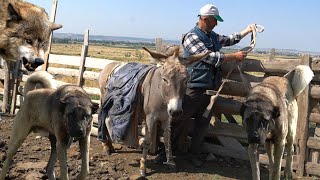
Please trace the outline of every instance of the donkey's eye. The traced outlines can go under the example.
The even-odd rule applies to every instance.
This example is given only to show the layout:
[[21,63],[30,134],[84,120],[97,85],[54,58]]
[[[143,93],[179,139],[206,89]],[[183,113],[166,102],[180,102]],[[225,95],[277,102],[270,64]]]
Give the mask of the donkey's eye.
[[26,41],[28,44],[32,44],[32,40],[28,39],[26,39]]
[[168,80],[164,78],[161,79],[166,83],[168,83]]

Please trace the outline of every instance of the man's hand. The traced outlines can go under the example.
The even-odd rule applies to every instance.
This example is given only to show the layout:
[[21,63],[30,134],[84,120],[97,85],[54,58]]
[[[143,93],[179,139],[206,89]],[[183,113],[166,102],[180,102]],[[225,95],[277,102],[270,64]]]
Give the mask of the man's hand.
[[246,35],[252,32],[255,27],[256,29],[255,25],[256,27],[256,24],[249,24],[245,29],[240,32],[241,39],[242,38],[246,36]]
[[233,60],[237,61],[241,61],[247,56],[247,52],[242,51],[238,51],[238,52],[227,54],[225,54],[225,58],[224,61],[233,61]]

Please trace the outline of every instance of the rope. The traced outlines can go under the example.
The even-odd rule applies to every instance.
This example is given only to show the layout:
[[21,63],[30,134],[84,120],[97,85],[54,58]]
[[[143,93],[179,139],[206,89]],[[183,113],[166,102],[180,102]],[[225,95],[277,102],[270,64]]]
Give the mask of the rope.
[[[219,88],[215,95],[212,95],[211,98],[209,105],[208,104],[207,108],[203,114],[203,117],[208,118],[211,111],[216,100],[226,81],[226,79],[228,79],[230,75],[237,65],[237,67],[240,73],[240,77],[241,77],[243,83],[246,85],[247,89],[248,90],[252,88],[251,84],[248,81],[243,74],[241,70],[242,62],[237,61],[235,64],[229,71]],[[243,51],[247,53],[251,52],[255,46],[256,42],[256,36],[258,31],[260,33],[264,31],[264,27],[260,25],[254,25],[254,27],[252,27],[251,42],[248,46],[241,49],[239,50],[242,51]]]

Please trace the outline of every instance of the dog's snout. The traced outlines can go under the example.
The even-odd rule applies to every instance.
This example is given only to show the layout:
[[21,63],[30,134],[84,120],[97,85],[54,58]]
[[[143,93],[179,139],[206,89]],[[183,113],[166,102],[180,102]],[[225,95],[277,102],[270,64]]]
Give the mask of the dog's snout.
[[34,60],[34,64],[37,66],[41,66],[40,65],[44,64],[44,60],[41,58],[37,58]]
[[260,144],[260,138],[258,134],[259,133],[251,133],[253,134],[248,134],[248,140],[249,144],[253,143],[258,144]]
[[79,138],[84,136],[85,134],[85,129],[81,127],[77,127],[79,128],[72,129],[70,133],[71,138],[72,137]]

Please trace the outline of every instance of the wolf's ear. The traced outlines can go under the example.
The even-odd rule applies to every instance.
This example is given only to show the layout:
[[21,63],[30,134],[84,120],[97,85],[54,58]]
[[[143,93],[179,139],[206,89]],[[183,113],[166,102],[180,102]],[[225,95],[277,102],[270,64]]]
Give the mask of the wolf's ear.
[[9,3],[8,6],[8,11],[11,19],[9,20],[17,22],[21,20],[22,20],[22,18],[19,13],[15,10],[11,3]]
[[91,106],[92,110],[92,114],[95,114],[97,111],[99,107],[99,104],[94,102],[92,102],[92,108]]
[[272,118],[275,119],[279,117],[280,115],[280,108],[277,106],[276,105],[273,109],[272,114]]
[[52,23],[51,21],[50,26],[50,28],[52,31],[57,30],[63,27],[61,26],[63,25]]

